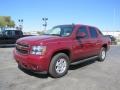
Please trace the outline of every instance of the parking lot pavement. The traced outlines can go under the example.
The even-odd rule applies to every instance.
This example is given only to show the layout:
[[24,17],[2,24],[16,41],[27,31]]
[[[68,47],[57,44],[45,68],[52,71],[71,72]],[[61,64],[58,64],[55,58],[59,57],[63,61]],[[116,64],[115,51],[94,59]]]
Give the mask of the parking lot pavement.
[[70,69],[67,75],[61,78],[56,79],[52,78],[48,75],[43,75],[33,74],[28,72],[24,72],[19,69],[18,69],[17,65],[14,60],[12,54],[13,48],[0,48],[0,90],[120,90],[120,46],[111,46],[111,48],[109,52],[107,53],[107,57],[105,61],[103,62],[93,61],[93,60],[88,62],[82,63],[78,65],[72,66],[70,66]]

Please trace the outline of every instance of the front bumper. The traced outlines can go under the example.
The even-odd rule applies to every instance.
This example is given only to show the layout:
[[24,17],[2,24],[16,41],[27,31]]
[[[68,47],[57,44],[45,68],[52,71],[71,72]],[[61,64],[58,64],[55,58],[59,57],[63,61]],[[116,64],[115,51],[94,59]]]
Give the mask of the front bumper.
[[16,51],[16,49],[12,52],[14,53],[14,57],[19,66],[25,69],[35,72],[48,72],[49,68],[48,70],[50,61],[46,56],[48,55],[44,56],[46,55],[42,56],[32,55],[25,55],[20,53]]

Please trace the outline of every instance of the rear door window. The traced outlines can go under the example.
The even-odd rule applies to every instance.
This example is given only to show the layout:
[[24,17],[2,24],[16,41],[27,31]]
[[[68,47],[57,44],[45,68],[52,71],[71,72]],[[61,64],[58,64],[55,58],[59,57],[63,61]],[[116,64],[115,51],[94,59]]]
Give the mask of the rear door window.
[[97,38],[98,36],[96,29],[93,27],[89,27],[89,31],[90,31],[91,38]]

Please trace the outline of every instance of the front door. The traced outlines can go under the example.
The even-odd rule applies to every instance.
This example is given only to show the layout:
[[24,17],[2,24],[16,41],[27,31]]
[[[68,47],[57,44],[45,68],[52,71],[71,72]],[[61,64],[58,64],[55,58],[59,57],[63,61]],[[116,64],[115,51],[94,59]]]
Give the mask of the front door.
[[86,26],[80,26],[77,32],[76,33],[76,37],[77,35],[78,34],[82,32],[83,32],[87,35],[84,37],[80,38],[76,38],[76,40],[74,42],[74,51],[73,49],[74,52],[74,57],[75,55],[74,59],[76,60],[79,59],[83,59],[87,57],[89,57],[91,52],[90,53],[91,45],[89,42],[89,36],[88,31]]

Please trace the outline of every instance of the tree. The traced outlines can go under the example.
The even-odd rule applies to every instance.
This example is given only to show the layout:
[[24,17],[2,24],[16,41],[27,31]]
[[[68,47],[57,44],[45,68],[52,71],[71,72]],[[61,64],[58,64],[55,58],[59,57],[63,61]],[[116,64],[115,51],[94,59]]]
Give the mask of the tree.
[[15,25],[14,21],[10,21],[8,24],[8,27],[14,27]]
[[0,27],[5,27],[6,25],[6,21],[5,23],[4,17],[3,19],[0,15]]
[[12,21],[10,16],[0,16],[0,28],[9,27],[14,27],[15,26],[15,22],[13,20]]

